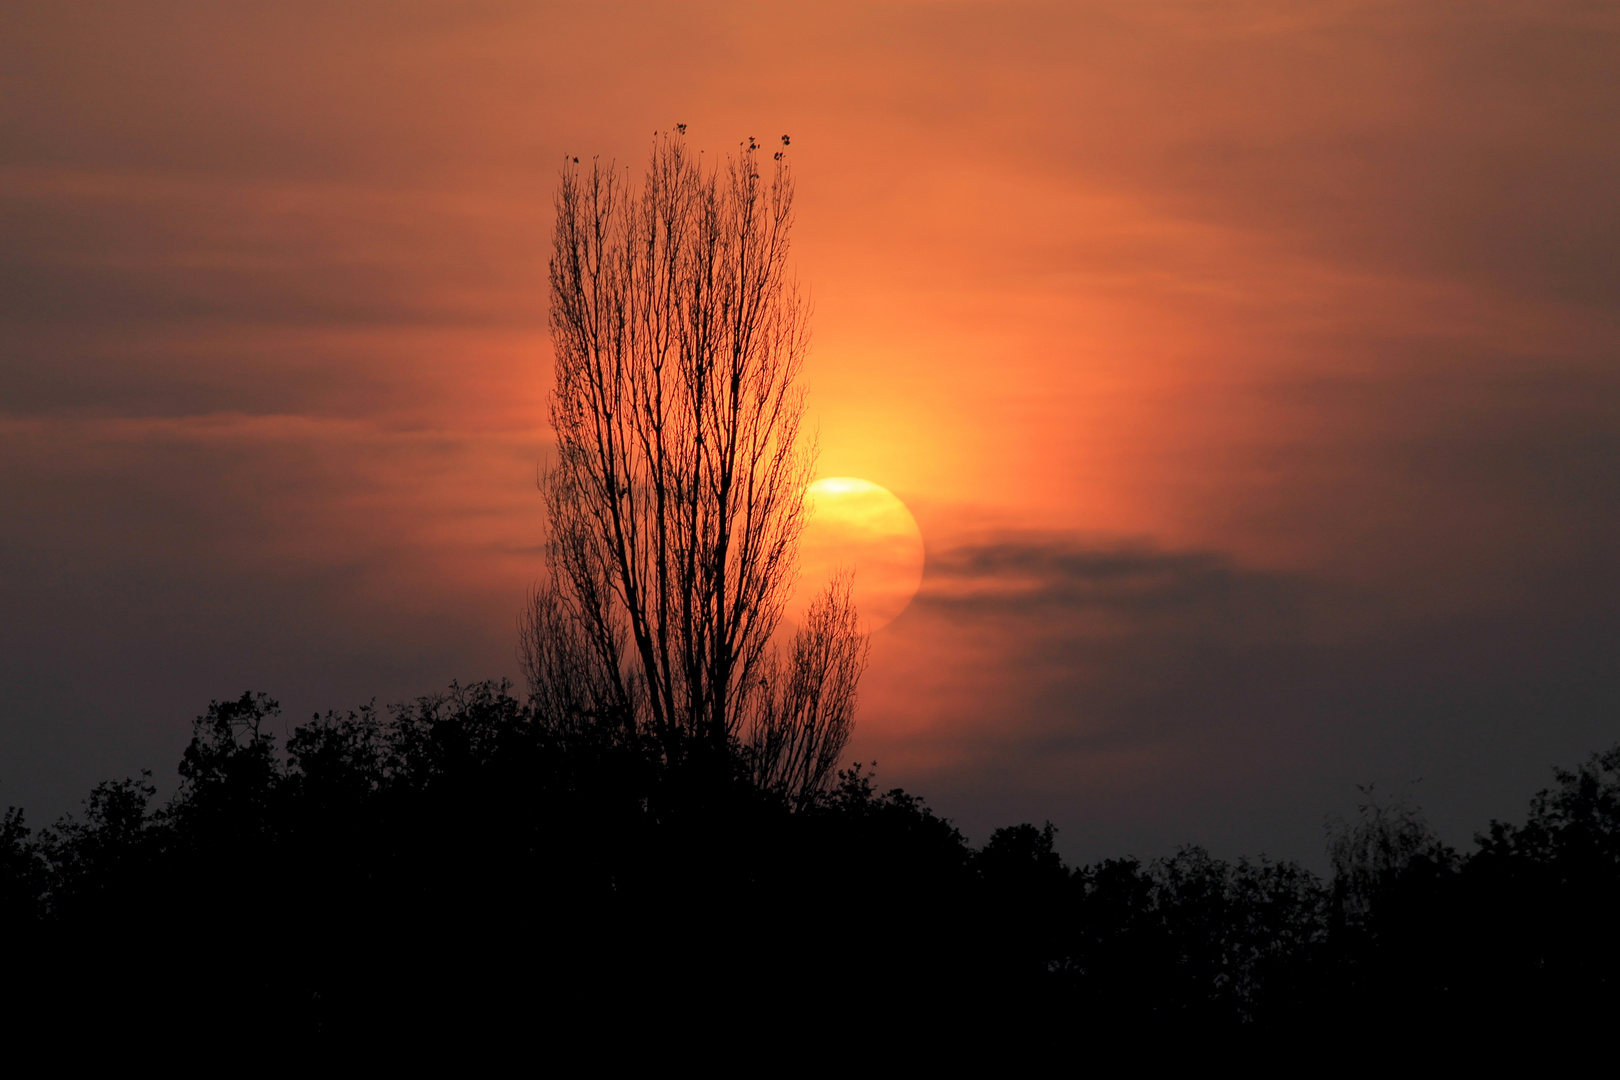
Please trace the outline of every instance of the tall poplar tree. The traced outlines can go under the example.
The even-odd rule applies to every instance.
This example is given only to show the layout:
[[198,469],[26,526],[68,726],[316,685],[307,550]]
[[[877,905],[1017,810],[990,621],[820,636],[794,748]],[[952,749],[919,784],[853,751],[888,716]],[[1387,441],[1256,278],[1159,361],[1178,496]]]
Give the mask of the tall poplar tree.
[[751,138],[725,163],[708,169],[686,148],[682,129],[656,137],[640,187],[614,165],[566,163],[559,183],[550,286],[556,381],[550,408],[558,459],[542,480],[549,518],[546,582],[536,591],[522,623],[522,652],[532,694],[543,718],[565,731],[602,734],[655,747],[662,765],[736,768],[792,804],[802,804],[824,787],[849,736],[867,651],[845,581],[828,582],[790,642],[777,642],[777,632],[794,579],[814,455],[800,431],[805,406],[801,372],[808,345],[807,304],[786,271],[794,189],[784,150],[776,152],[770,180],[761,177],[759,145]]

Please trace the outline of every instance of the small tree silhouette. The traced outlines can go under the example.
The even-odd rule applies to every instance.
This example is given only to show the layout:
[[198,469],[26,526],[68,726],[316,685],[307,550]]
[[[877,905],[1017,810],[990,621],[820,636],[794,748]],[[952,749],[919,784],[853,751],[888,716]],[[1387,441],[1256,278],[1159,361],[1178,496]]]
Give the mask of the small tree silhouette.
[[1444,845],[1432,831],[1419,808],[1402,798],[1380,800],[1372,785],[1358,787],[1367,801],[1358,805],[1358,817],[1353,823],[1334,818],[1328,821],[1328,852],[1333,872],[1333,891],[1341,916],[1353,922],[1364,920],[1384,896],[1406,876],[1423,867],[1450,867],[1456,853]]
[[522,619],[521,656],[541,720],[562,732],[652,745],[664,766],[743,771],[762,787],[800,806],[825,787],[848,738],[867,650],[845,582],[831,582],[785,653],[773,642],[792,583],[813,457],[799,436],[805,400],[799,377],[808,342],[807,306],[786,273],[793,187],[784,155],[777,153],[771,181],[762,181],[752,138],[724,166],[704,170],[678,134],[657,136],[639,190],[613,165],[565,163],[556,199],[557,218],[550,281],[556,383],[549,414],[557,439],[557,464],[541,478],[549,517],[548,581],[536,591]]

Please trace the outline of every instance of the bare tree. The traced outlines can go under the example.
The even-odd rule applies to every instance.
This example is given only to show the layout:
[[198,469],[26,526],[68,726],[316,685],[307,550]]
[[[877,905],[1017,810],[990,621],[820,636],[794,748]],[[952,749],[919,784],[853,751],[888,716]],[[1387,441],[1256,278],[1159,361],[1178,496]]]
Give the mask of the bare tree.
[[754,139],[723,165],[705,170],[678,134],[656,136],[641,188],[613,166],[565,164],[556,198],[556,227],[550,278],[556,384],[550,405],[558,460],[542,480],[549,515],[548,582],[536,592],[523,620],[522,653],[536,704],[548,721],[561,727],[650,738],[668,764],[702,757],[743,763],[759,784],[798,802],[823,787],[849,735],[866,650],[845,583],[830,583],[784,656],[773,642],[793,580],[813,456],[800,440],[804,398],[799,376],[808,343],[807,307],[786,273],[793,186],[781,151],[770,182],[761,180]]

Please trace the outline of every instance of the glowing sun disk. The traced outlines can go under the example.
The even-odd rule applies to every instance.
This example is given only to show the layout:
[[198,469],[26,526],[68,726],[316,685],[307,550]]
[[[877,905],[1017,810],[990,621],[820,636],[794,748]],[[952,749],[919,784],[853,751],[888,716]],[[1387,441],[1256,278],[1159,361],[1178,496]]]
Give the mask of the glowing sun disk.
[[806,490],[811,513],[800,543],[800,575],[788,616],[798,622],[811,599],[840,571],[853,573],[852,592],[863,630],[869,633],[884,627],[905,610],[920,587],[924,560],[922,536],[914,517],[902,501],[882,486],[852,476],[819,479]]

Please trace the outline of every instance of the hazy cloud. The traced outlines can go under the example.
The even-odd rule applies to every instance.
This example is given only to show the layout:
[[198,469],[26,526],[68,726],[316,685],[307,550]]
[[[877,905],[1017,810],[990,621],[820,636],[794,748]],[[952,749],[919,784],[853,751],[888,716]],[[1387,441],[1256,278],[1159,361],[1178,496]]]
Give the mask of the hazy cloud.
[[1545,778],[1547,762],[1571,757],[1609,737],[1620,698],[1608,664],[1620,642],[1620,583],[1608,558],[1511,604],[1482,609],[1414,608],[1394,597],[1309,576],[1245,568],[1215,552],[1175,552],[1081,536],[1015,534],[950,548],[931,557],[923,593],[879,647],[858,749],[957,810],[968,827],[982,831],[1009,817],[1067,822],[1073,852],[1091,857],[1197,838],[1230,850],[1287,850],[1310,857],[1319,852],[1322,815],[1347,808],[1360,783],[1402,784],[1424,777],[1422,796],[1441,825],[1460,843],[1490,816],[1513,814],[1523,793]]
[[638,163],[653,129],[685,121],[705,154],[791,131],[799,188],[796,254],[816,304],[810,399],[826,474],[869,477],[913,505],[931,551],[923,595],[877,640],[857,749],[972,828],[1051,816],[1074,853],[1156,852],[1183,840],[1310,855],[1323,810],[1343,808],[1358,782],[1425,777],[1421,800],[1457,840],[1491,813],[1514,813],[1551,764],[1620,738],[1620,262],[1620,13],[1590,3],[1110,2],[447,5],[436,2],[248,5],[166,2],[13,4],[0,13],[0,798],[56,813],[102,776],[171,766],[190,719],[210,698],[264,688],[303,712],[512,670],[512,612],[539,570],[534,468],[546,451],[548,198],[563,154]]

